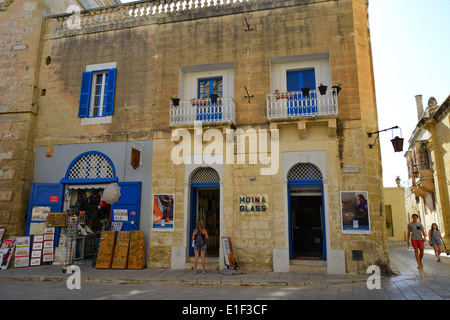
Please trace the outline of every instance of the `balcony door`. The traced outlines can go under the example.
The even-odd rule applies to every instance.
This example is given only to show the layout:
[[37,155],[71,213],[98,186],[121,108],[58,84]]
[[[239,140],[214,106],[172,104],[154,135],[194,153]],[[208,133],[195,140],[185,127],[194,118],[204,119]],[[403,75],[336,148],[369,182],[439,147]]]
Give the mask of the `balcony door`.
[[222,120],[222,112],[221,99],[219,99],[223,97],[223,77],[216,77],[218,78],[198,79],[198,97],[197,116],[197,120],[204,121],[213,121]]
[[[317,101],[316,90],[315,69],[307,69],[305,70],[299,70],[287,71],[287,92],[292,93],[292,97],[288,98],[287,102],[288,116],[305,116],[317,113]],[[310,93],[304,96],[300,89],[307,87],[310,89]]]

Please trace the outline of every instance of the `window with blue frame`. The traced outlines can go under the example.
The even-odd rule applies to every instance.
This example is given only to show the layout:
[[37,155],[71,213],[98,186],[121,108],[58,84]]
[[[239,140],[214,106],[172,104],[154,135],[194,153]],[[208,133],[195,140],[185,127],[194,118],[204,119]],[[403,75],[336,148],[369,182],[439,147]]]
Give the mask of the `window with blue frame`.
[[222,108],[220,104],[220,100],[223,96],[223,77],[215,77],[217,78],[199,79],[198,82],[198,96],[199,102],[197,112],[197,120],[206,121],[218,121],[222,119]]
[[[315,69],[307,69],[305,70],[295,70],[286,72],[287,80],[287,92],[291,92],[293,96],[288,99],[287,108],[288,106],[288,115],[305,115],[317,113],[317,98],[316,91]],[[307,94],[302,93],[302,88],[309,88],[311,91]]]
[[198,98],[201,99],[209,99],[212,94],[216,94],[219,98],[223,96],[223,81],[222,77],[216,77],[218,78],[203,79],[199,79],[199,83],[198,87],[199,89],[198,94]]
[[79,108],[79,117],[83,118],[87,117],[91,118],[96,117],[104,117],[113,114],[114,110],[115,82],[116,84],[116,68],[112,69],[87,72],[83,72]]

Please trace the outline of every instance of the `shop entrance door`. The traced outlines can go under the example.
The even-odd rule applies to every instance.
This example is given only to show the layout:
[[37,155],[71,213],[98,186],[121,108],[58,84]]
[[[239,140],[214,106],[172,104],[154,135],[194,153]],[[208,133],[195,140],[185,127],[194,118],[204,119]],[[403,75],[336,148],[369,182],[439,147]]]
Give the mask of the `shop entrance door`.
[[323,205],[321,188],[304,188],[300,190],[297,188],[291,188],[290,193],[290,233],[291,239],[290,243],[291,249],[291,259],[324,259],[324,239],[323,216]]
[[[208,233],[209,238],[207,241],[207,255],[210,257],[219,256],[220,234],[220,189],[218,186],[214,187],[196,187],[193,185],[191,189],[191,193],[190,236],[189,238],[192,242],[192,234],[196,227],[197,221],[201,220]],[[194,251],[191,245],[190,248],[190,256],[194,256]]]

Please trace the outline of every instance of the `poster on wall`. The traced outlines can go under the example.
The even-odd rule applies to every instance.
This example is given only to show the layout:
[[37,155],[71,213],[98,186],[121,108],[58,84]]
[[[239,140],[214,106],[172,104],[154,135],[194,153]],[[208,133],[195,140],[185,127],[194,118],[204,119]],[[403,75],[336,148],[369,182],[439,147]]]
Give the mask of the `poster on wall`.
[[369,213],[368,192],[366,191],[341,191],[341,211],[342,227],[343,233],[364,234],[370,233],[370,217]]
[[175,194],[154,194],[153,197],[152,228],[155,231],[174,231],[174,206]]
[[0,269],[7,269],[14,251],[15,247],[15,240],[3,240],[3,241],[0,248]]
[[234,254],[232,243],[232,241],[230,237],[222,237],[223,248],[224,252],[224,261],[227,268],[234,268],[236,271],[237,265],[237,263]]

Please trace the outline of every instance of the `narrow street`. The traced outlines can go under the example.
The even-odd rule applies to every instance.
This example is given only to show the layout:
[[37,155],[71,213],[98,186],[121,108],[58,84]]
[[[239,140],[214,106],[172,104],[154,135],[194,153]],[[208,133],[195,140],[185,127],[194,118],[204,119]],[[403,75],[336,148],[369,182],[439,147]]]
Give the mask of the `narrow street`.
[[[331,284],[326,285],[320,283],[301,286],[237,285],[230,280],[230,285],[213,284],[209,285],[157,283],[134,283],[115,281],[111,279],[98,279],[98,281],[83,281],[80,290],[69,290],[65,281],[41,281],[25,281],[18,276],[16,280],[0,280],[1,291],[0,299],[15,300],[55,300],[163,300],[182,301],[199,300],[195,297],[201,296],[203,300],[241,300],[245,301],[286,300],[450,300],[450,256],[443,254],[438,264],[431,249],[427,249],[424,258],[424,270],[416,269],[413,248],[407,249],[405,245],[390,246],[391,267],[400,273],[391,277],[384,277],[381,281],[381,289],[368,289],[365,281]],[[9,270],[5,270],[0,275],[4,276]],[[213,272],[209,277],[215,277]],[[149,273],[154,271],[146,269]],[[189,271],[186,276],[191,276]]]

